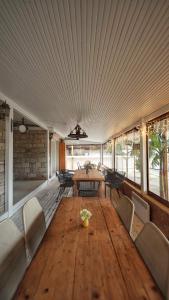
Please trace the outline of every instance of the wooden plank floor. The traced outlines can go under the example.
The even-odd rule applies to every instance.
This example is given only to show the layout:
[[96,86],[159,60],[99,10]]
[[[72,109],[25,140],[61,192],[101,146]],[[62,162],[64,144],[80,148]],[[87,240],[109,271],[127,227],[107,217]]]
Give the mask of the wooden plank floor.
[[[109,200],[96,198],[65,198],[61,203],[46,234],[37,254],[26,273],[14,299],[26,299],[39,300],[43,299],[54,300],[68,300],[109,299],[120,300],[124,299],[129,300],[144,299],[163,299],[158,289],[137,252],[134,245],[111,204]],[[87,208],[92,212],[92,216],[89,228],[82,228],[79,213],[82,208]]]

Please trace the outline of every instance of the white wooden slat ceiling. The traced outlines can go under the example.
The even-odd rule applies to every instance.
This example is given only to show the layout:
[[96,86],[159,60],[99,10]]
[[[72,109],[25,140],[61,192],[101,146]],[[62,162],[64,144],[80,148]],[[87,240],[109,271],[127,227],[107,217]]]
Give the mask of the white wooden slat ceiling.
[[65,136],[79,122],[89,135],[89,139],[95,141],[102,141],[138,120],[169,102],[169,0],[163,0],[45,0],[0,0],[0,91],[26,109],[38,117],[47,124],[54,127]]

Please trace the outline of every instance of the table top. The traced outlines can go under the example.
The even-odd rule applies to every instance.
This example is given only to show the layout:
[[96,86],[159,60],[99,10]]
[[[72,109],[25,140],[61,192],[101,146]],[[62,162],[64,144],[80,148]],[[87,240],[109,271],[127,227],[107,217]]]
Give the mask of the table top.
[[[136,250],[135,246],[121,222],[115,210],[112,206],[109,200],[101,199],[82,198],[65,198],[61,203],[56,213],[40,247],[27,272],[18,290],[14,299],[29,299],[38,300],[42,299],[53,300],[88,300],[94,299],[109,300],[163,299],[158,289],[144,263]],[[92,214],[88,228],[82,227],[79,213],[82,208],[86,208],[90,210]]]
[[104,176],[96,169],[89,169],[88,175],[87,173],[86,175],[86,170],[84,169],[80,170],[76,170],[72,178],[75,181],[104,181]]

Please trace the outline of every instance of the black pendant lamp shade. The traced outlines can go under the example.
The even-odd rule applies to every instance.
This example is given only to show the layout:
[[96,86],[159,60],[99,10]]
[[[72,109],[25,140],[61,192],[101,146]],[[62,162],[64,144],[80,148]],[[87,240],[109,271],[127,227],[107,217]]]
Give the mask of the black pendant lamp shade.
[[79,140],[81,138],[87,138],[88,136],[84,130],[80,127],[81,126],[77,124],[75,128],[72,130],[68,136],[70,138]]

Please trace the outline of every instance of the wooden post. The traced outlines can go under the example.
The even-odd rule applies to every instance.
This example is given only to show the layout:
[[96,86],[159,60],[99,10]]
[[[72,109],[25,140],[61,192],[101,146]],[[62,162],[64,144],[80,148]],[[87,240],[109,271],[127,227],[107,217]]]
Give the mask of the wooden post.
[[11,107],[10,112],[9,118],[7,123],[6,138],[6,150],[7,148],[6,157],[6,166],[7,168],[6,173],[7,191],[8,205],[8,209],[9,217],[12,215],[13,211],[13,107]]
[[112,168],[114,171],[115,167],[115,139],[113,139],[111,140],[112,146]]
[[59,170],[65,169],[65,144],[62,139],[59,144]]
[[146,138],[147,140],[146,131],[146,124],[144,120],[142,120],[141,134],[140,138],[141,154],[140,152],[141,158],[141,189],[142,193],[147,193],[147,175],[148,177],[147,170],[147,147],[146,142],[147,144]]

